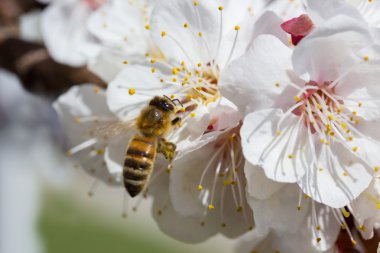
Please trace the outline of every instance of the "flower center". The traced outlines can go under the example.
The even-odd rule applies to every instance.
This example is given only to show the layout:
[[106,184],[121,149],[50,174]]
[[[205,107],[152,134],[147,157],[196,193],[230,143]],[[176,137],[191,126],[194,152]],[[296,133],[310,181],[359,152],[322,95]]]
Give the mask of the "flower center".
[[334,97],[334,89],[329,85],[333,82],[324,82],[322,85],[314,81],[311,81],[305,84],[305,89],[300,96],[295,96],[293,100],[297,101],[296,107],[293,111],[293,114],[303,117],[306,126],[309,127],[312,133],[318,133],[322,135],[329,135],[334,136],[336,131],[347,130],[348,125],[346,121],[347,119],[343,112],[343,101]]

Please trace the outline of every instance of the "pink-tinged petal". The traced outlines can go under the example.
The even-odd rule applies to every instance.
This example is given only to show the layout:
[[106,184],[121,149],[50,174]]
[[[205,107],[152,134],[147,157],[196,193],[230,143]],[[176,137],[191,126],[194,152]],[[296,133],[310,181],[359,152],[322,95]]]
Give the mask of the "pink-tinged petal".
[[354,19],[344,16],[337,16],[315,29],[296,47],[292,58],[294,70],[300,75],[309,74],[311,80],[321,83],[328,81],[333,81],[340,77],[341,73],[341,69],[348,57],[368,45],[371,41],[369,32],[366,26],[362,23]]
[[278,182],[295,182],[301,179],[310,165],[309,164],[312,159],[307,142],[307,134],[306,129],[298,117],[292,114],[285,116],[285,118],[280,124],[280,120],[284,115],[283,111],[276,109],[269,109],[252,113],[245,117],[241,131],[242,144],[245,158],[252,164],[263,168],[267,177]]
[[369,167],[361,160],[340,144],[336,142],[334,142],[327,145],[322,145],[320,152],[317,155],[317,165],[309,167],[304,176],[298,183],[304,192],[316,201],[327,205],[334,208],[340,208],[348,204],[362,193],[368,186],[372,179],[372,174]]
[[278,95],[282,93],[286,84],[290,82],[291,78],[288,73],[291,67],[291,49],[284,45],[280,40],[273,36],[269,35],[261,35],[256,39],[247,53],[230,64],[228,68],[222,73],[220,84],[220,88],[223,95],[239,107],[240,110],[245,114],[248,112],[273,105],[274,102],[278,102]]
[[290,34],[292,38],[292,42],[295,46],[296,45],[315,28],[312,20],[310,19],[308,15],[304,14],[300,16],[287,21],[281,24],[281,28],[286,32]]

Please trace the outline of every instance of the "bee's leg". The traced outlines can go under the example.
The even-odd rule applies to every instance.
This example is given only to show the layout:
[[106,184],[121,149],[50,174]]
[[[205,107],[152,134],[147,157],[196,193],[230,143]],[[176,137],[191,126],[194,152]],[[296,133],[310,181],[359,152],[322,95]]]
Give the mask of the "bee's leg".
[[157,152],[162,153],[167,160],[171,163],[172,163],[176,153],[176,146],[174,143],[170,142],[163,138],[159,138]]
[[177,117],[173,119],[171,123],[173,126],[177,125],[178,127],[181,123],[182,119],[179,117]]

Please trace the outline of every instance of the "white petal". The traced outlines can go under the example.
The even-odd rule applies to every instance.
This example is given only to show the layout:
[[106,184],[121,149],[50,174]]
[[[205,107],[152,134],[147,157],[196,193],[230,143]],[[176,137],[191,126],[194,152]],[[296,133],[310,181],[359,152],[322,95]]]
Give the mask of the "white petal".
[[359,12],[354,8],[346,3],[346,1],[336,0],[320,0],[318,1],[308,0],[304,2],[306,4],[308,13],[315,24],[320,25],[324,22],[338,15],[339,14],[343,14],[352,17],[354,17],[360,20],[362,18]]
[[[309,153],[308,145],[305,145],[307,138],[305,127],[299,121],[299,117],[291,114],[286,117],[281,126],[277,126],[280,119],[283,115],[283,111],[276,109],[263,110],[249,114],[244,120],[241,130],[241,135],[244,154],[245,158],[252,164],[263,168],[267,177],[276,181],[283,182],[295,182],[302,178],[311,161],[311,157]],[[283,131],[278,137],[277,130]]]
[[[149,68],[141,66],[127,66],[115,79],[114,81],[109,84],[107,92],[107,97],[109,108],[123,120],[127,121],[135,118],[140,112],[143,107],[147,105],[150,100],[155,96],[169,95],[174,93],[180,86],[180,84],[174,85],[164,84],[160,82],[159,73],[152,74]],[[130,89],[135,89],[136,94],[130,95]]]
[[220,83],[220,87],[223,95],[234,103],[244,112],[247,106],[250,108],[246,111],[256,110],[262,108],[272,105],[288,82],[290,82],[290,78],[287,72],[291,66],[291,50],[275,37],[270,35],[261,35],[256,39],[248,52],[243,56],[231,63],[227,70],[223,72]]
[[[240,23],[244,19],[249,3],[247,0],[240,0],[236,1],[227,0],[213,1],[209,0],[205,1],[197,1],[198,5],[194,6],[193,1],[171,0],[159,2],[153,11],[151,23],[152,25],[152,33],[154,41],[169,59],[176,59],[179,63],[182,59],[186,62],[191,62],[195,64],[199,62],[208,63],[215,57],[219,39],[220,29],[220,15],[219,6],[224,6],[223,15],[223,28],[222,35],[227,35],[229,32],[234,31],[234,27]],[[165,37],[160,36],[162,32],[168,33]],[[183,28],[186,22],[189,28]],[[202,33],[202,37],[197,36],[200,31]]]
[[91,15],[88,21],[88,30],[103,42],[102,43],[105,47],[116,48],[130,54],[138,54],[142,56],[148,51],[149,36],[144,24],[143,10],[141,10],[138,1],[133,2],[122,0],[118,0],[112,1],[104,5]]
[[273,194],[277,194],[277,192],[283,188],[286,184],[276,182],[271,180],[266,177],[264,172],[262,168],[253,165],[248,162],[246,162],[244,169],[247,180],[247,192],[249,196],[255,198],[259,200],[264,200],[270,198]]
[[87,6],[79,2],[68,2],[64,1],[55,3],[48,7],[44,12],[42,16],[41,25],[42,33],[44,41],[51,55],[56,61],[73,66],[80,66],[86,64],[88,56],[89,57],[95,56],[98,52],[99,48],[94,41],[86,29],[85,23],[92,10]]
[[[180,214],[184,216],[189,216],[202,217],[205,210],[207,210],[208,202],[203,203],[200,190],[198,192],[198,186],[203,172],[206,168],[210,158],[212,156],[214,149],[206,146],[190,153],[175,162],[173,166],[173,171],[171,172],[170,179],[169,193],[175,210]],[[211,177],[215,175],[215,171],[210,170]]]
[[296,233],[299,229],[299,227],[303,225],[305,217],[309,212],[309,202],[303,203],[301,210],[297,210],[299,198],[300,190],[297,184],[290,184],[283,187],[281,191],[272,195],[270,198],[264,200],[260,200],[253,198],[248,198],[248,201],[254,213],[256,229],[265,231],[269,229],[274,230],[280,234],[285,233]]
[[[99,117],[99,119],[111,120],[116,119],[108,109],[105,99],[104,91],[100,90],[90,85],[74,86],[66,93],[62,95],[54,102],[53,106],[59,116],[64,131],[68,139],[68,146],[72,148],[90,141],[92,137],[88,134],[90,129],[98,125],[97,121],[79,122],[77,118],[95,117]],[[102,154],[105,152],[106,144],[97,141],[93,141],[91,146],[87,145],[84,149],[73,155],[73,159],[77,160],[83,169],[91,175],[103,181],[108,184],[120,184],[119,175],[109,172],[106,166],[105,159]]]
[[[219,227],[213,226],[216,222],[218,218],[217,216],[212,214],[207,217],[184,217],[175,211],[174,209],[168,193],[168,187],[170,184],[168,173],[163,172],[151,185],[149,188],[149,194],[153,195],[154,199],[152,210],[152,214],[158,225],[161,231],[176,239],[184,242],[193,243],[204,241],[216,233]],[[202,222],[205,222],[204,226],[201,225]],[[158,171],[157,166],[154,170]],[[162,166],[163,164],[158,164],[158,166]]]
[[310,75],[310,79],[319,83],[323,83],[326,81],[335,81],[339,76],[341,67],[345,62],[348,56],[369,44],[370,36],[367,28],[361,23],[353,19],[343,16],[337,16],[314,30],[306,38],[302,40],[296,48],[293,55],[293,65],[296,72],[300,75],[307,73]]
[[[348,204],[365,190],[371,182],[372,176],[368,170],[368,168],[361,160],[357,158],[349,151],[337,143],[330,143],[330,146],[323,145],[320,153],[318,156],[318,168],[312,167],[309,168],[304,176],[298,183],[304,192],[309,195],[315,200],[319,202],[335,208],[340,208]],[[331,151],[327,150],[331,147]]]

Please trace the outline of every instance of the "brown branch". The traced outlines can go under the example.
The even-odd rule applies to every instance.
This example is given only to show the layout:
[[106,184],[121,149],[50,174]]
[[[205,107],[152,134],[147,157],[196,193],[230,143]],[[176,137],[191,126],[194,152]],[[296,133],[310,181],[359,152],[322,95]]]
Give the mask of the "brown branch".
[[26,89],[32,92],[56,96],[60,94],[74,85],[86,83],[91,83],[99,86],[105,88],[106,84],[99,78],[92,73],[85,67],[71,67],[55,62],[48,54],[44,47],[40,44],[28,42],[15,38],[9,38],[0,43],[0,67],[4,68],[16,74],[20,79]]

